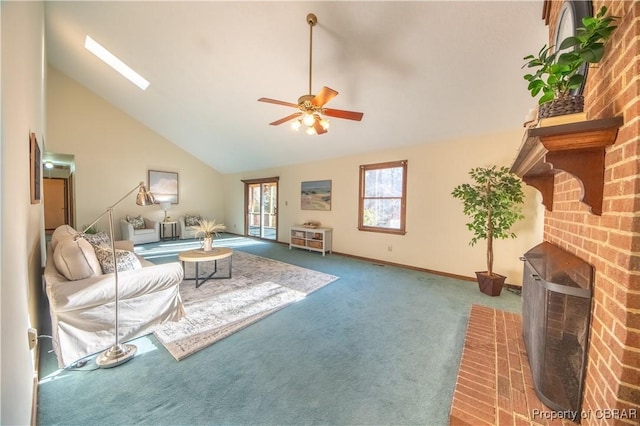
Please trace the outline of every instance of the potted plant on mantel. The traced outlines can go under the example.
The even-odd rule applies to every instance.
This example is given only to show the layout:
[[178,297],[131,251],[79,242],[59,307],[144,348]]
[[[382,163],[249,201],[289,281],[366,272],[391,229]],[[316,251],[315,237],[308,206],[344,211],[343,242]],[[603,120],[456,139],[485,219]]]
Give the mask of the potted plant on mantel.
[[510,231],[513,224],[524,217],[521,213],[521,205],[524,201],[524,193],[522,192],[520,179],[506,167],[494,166],[490,168],[472,168],[469,174],[474,182],[473,184],[465,183],[457,186],[452,192],[453,196],[463,201],[463,212],[473,220],[465,225],[474,235],[470,242],[471,247],[481,239],[487,239],[487,249],[486,253],[487,271],[476,272],[480,291],[491,296],[500,296],[506,277],[493,272],[493,238],[503,239],[516,237],[515,233]]
[[217,232],[225,230],[226,226],[223,224],[216,224],[215,220],[210,221],[205,219],[198,221],[198,224],[194,228],[196,237],[203,237],[203,251],[212,251],[213,237]]
[[572,92],[581,87],[585,79],[586,67],[601,60],[605,52],[604,45],[617,27],[611,24],[619,17],[605,16],[607,9],[604,5],[595,17],[590,16],[582,19],[583,27],[576,28],[576,34],[565,38],[555,50],[553,46],[545,46],[538,52],[537,56],[531,55],[524,57],[525,63],[522,68],[538,68],[534,74],[526,74],[523,78],[529,82],[528,89],[533,97],[543,92],[538,102],[540,104],[539,117],[543,118],[574,113],[579,113],[583,111],[584,101],[582,94],[576,94]]

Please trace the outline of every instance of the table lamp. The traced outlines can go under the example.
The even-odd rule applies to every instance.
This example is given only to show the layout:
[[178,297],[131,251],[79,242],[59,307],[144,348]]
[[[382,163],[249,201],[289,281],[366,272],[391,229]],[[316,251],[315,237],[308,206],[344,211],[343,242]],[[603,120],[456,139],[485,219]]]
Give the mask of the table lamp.
[[171,220],[170,216],[167,215],[167,211],[171,210],[171,203],[169,202],[161,202],[160,205],[161,209],[164,210],[164,215],[165,213],[164,220],[166,222]]

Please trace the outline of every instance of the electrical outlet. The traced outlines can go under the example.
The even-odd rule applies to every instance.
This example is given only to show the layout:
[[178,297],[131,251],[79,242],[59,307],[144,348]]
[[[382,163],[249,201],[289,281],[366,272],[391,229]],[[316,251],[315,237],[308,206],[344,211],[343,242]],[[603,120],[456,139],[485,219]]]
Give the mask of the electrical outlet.
[[388,245],[388,250],[390,253],[393,249],[392,245]]
[[28,335],[29,347],[30,349],[34,349],[37,343],[37,330],[33,328],[29,328],[28,331]]

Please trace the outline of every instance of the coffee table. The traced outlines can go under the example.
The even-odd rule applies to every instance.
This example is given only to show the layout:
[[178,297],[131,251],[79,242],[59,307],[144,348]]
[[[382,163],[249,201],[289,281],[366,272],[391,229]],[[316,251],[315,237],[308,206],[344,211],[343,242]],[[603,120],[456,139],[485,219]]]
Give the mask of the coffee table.
[[[182,260],[183,270],[185,266],[185,262],[191,262],[195,263],[195,277],[184,277],[185,280],[195,280],[195,287],[197,288],[205,282],[211,279],[228,279],[232,277],[232,260],[233,250],[225,247],[216,247],[209,251],[205,251],[201,249],[197,249],[181,252],[178,257],[181,262]],[[205,277],[200,277],[199,275],[198,266],[200,262],[206,262],[209,261],[214,261],[214,271],[209,275]],[[217,261],[229,257],[228,276],[214,276],[217,272]]]

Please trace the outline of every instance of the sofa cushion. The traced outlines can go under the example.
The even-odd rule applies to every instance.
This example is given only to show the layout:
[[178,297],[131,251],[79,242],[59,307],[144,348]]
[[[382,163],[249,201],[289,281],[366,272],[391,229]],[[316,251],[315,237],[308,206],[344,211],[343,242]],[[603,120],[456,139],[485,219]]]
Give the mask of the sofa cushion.
[[74,241],[74,238],[67,238],[58,242],[54,251],[54,262],[57,270],[69,280],[78,280],[87,278],[96,275],[103,275],[102,269],[99,263],[92,245],[82,238]]
[[111,243],[109,235],[104,231],[100,231],[94,234],[86,234],[84,235],[84,239],[89,242],[92,246],[98,246],[103,244],[110,245]]
[[[116,259],[118,272],[133,270],[142,268],[140,261],[134,253],[129,251],[116,249]],[[102,273],[113,273],[114,271],[112,250],[110,247],[100,246],[95,246],[95,254],[102,269]]]
[[143,217],[140,215],[136,217],[131,217],[127,215],[126,220],[132,225],[134,229],[144,229],[145,225]]
[[202,221],[202,217],[199,215],[192,215],[186,214],[185,217],[185,226],[197,226]]
[[62,241],[71,238],[75,237],[78,233],[75,229],[68,225],[62,225],[57,227],[52,234],[50,243],[53,250],[55,250],[56,246]]

